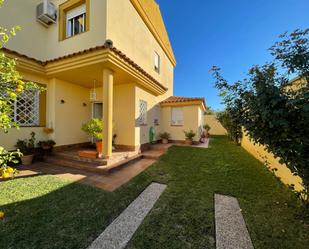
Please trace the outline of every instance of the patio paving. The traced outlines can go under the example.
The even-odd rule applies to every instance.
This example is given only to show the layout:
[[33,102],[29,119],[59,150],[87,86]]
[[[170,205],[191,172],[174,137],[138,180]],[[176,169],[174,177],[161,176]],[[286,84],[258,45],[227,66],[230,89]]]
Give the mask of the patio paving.
[[[114,191],[148,168],[161,156],[165,153],[172,144],[164,145],[159,144],[155,145],[151,145],[151,149],[142,154],[140,158],[136,159],[130,163],[121,167],[111,171],[107,174],[103,175],[99,173],[86,170],[80,168],[68,167],[57,165],[57,160],[51,160],[47,162],[38,162],[28,166],[20,166],[17,178],[24,177],[29,177],[41,174],[49,174],[71,181],[90,185],[110,192]],[[136,152],[116,152],[113,162],[119,163],[121,157],[124,162],[126,162],[128,156],[136,155]],[[61,153],[65,156],[69,156],[76,155],[77,151],[66,151]],[[97,167],[94,161],[93,168]],[[112,164],[110,161],[107,166]]]
[[102,175],[77,169],[65,167],[39,162],[34,164],[30,166],[23,166],[19,169],[20,173],[16,178],[23,177],[28,177],[41,174],[48,174],[56,176],[70,181],[77,182],[90,185],[110,192],[114,191],[151,166],[155,161],[151,159],[143,159],[135,163],[122,168],[107,175]]

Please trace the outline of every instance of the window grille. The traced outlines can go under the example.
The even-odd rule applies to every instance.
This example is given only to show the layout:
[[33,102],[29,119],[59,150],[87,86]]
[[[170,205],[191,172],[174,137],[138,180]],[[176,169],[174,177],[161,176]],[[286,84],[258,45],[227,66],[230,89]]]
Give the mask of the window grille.
[[25,91],[19,94],[17,99],[14,104],[14,114],[13,121],[22,126],[38,126],[39,124],[39,92],[36,90],[25,90]]
[[147,102],[143,100],[140,100],[139,103],[139,120],[138,118],[139,125],[146,125],[147,123]]

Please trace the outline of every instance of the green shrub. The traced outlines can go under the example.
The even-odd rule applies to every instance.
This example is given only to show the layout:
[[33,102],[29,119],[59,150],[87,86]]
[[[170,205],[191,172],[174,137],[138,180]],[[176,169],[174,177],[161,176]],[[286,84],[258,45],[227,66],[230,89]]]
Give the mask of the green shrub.
[[102,119],[94,118],[96,119],[92,119],[87,123],[82,125],[82,130],[87,133],[90,137],[95,138],[101,140],[103,136],[102,137],[103,123]]

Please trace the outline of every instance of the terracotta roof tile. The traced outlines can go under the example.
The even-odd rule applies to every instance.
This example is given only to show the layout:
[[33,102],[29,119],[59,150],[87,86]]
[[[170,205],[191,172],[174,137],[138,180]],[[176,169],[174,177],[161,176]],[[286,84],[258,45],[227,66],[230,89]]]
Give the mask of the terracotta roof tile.
[[39,64],[44,66],[50,63],[73,57],[95,51],[102,50],[110,49],[112,51],[118,56],[128,63],[137,70],[152,81],[165,90],[169,90],[168,89],[160,83],[149,74],[137,64],[122,52],[116,48],[114,47],[110,48],[104,45],[100,46],[98,46],[94,47],[70,54],[56,58],[49,60],[45,61],[41,61],[36,59],[9,49],[5,48],[1,48],[2,51],[15,55],[22,58],[27,58],[25,59],[31,60]]
[[205,104],[205,98],[201,97],[182,97],[176,96],[172,96],[162,101],[161,103],[173,103],[186,102],[199,101],[203,101]]

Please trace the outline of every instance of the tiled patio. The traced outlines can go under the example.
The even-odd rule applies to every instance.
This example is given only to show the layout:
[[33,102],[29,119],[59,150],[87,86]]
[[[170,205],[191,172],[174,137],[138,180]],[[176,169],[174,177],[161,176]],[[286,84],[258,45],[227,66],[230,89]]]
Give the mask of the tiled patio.
[[[140,154],[136,152],[117,151],[113,153],[113,157],[108,160],[82,158],[78,157],[78,150],[74,149],[60,152],[57,152],[55,158],[51,157],[45,162],[37,162],[30,166],[23,166],[19,168],[20,172],[17,177],[29,177],[41,174],[47,174],[56,176],[73,182],[77,182],[90,185],[107,191],[114,191],[148,168],[173,145],[188,146],[181,144],[156,144],[150,146],[150,149]],[[198,147],[207,148],[208,143],[197,146],[193,144],[193,147]],[[100,172],[101,168],[109,168],[112,170]],[[60,160],[64,160],[70,165],[61,165],[62,161]]]
[[[120,187],[145,170],[149,167],[162,155],[167,151],[171,144],[165,145],[157,144],[159,145],[152,145],[150,150],[149,150],[134,161],[112,171],[107,174],[102,174],[72,167],[65,167],[49,162],[48,163],[42,162],[38,162],[30,166],[22,166],[19,170],[20,172],[17,177],[28,177],[41,174],[50,174],[71,181],[86,184],[108,191],[113,191]],[[130,158],[135,158],[136,152],[129,152],[119,151],[114,153],[112,160],[107,161],[107,163],[104,167],[114,164],[120,164],[122,159],[124,162]],[[58,156],[60,154],[65,157],[71,158],[72,157],[79,160],[78,155],[76,150],[71,150],[58,153],[57,151]],[[102,159],[95,159],[93,167],[97,167],[96,164],[102,163]],[[86,159],[84,160],[90,165],[90,160]]]

